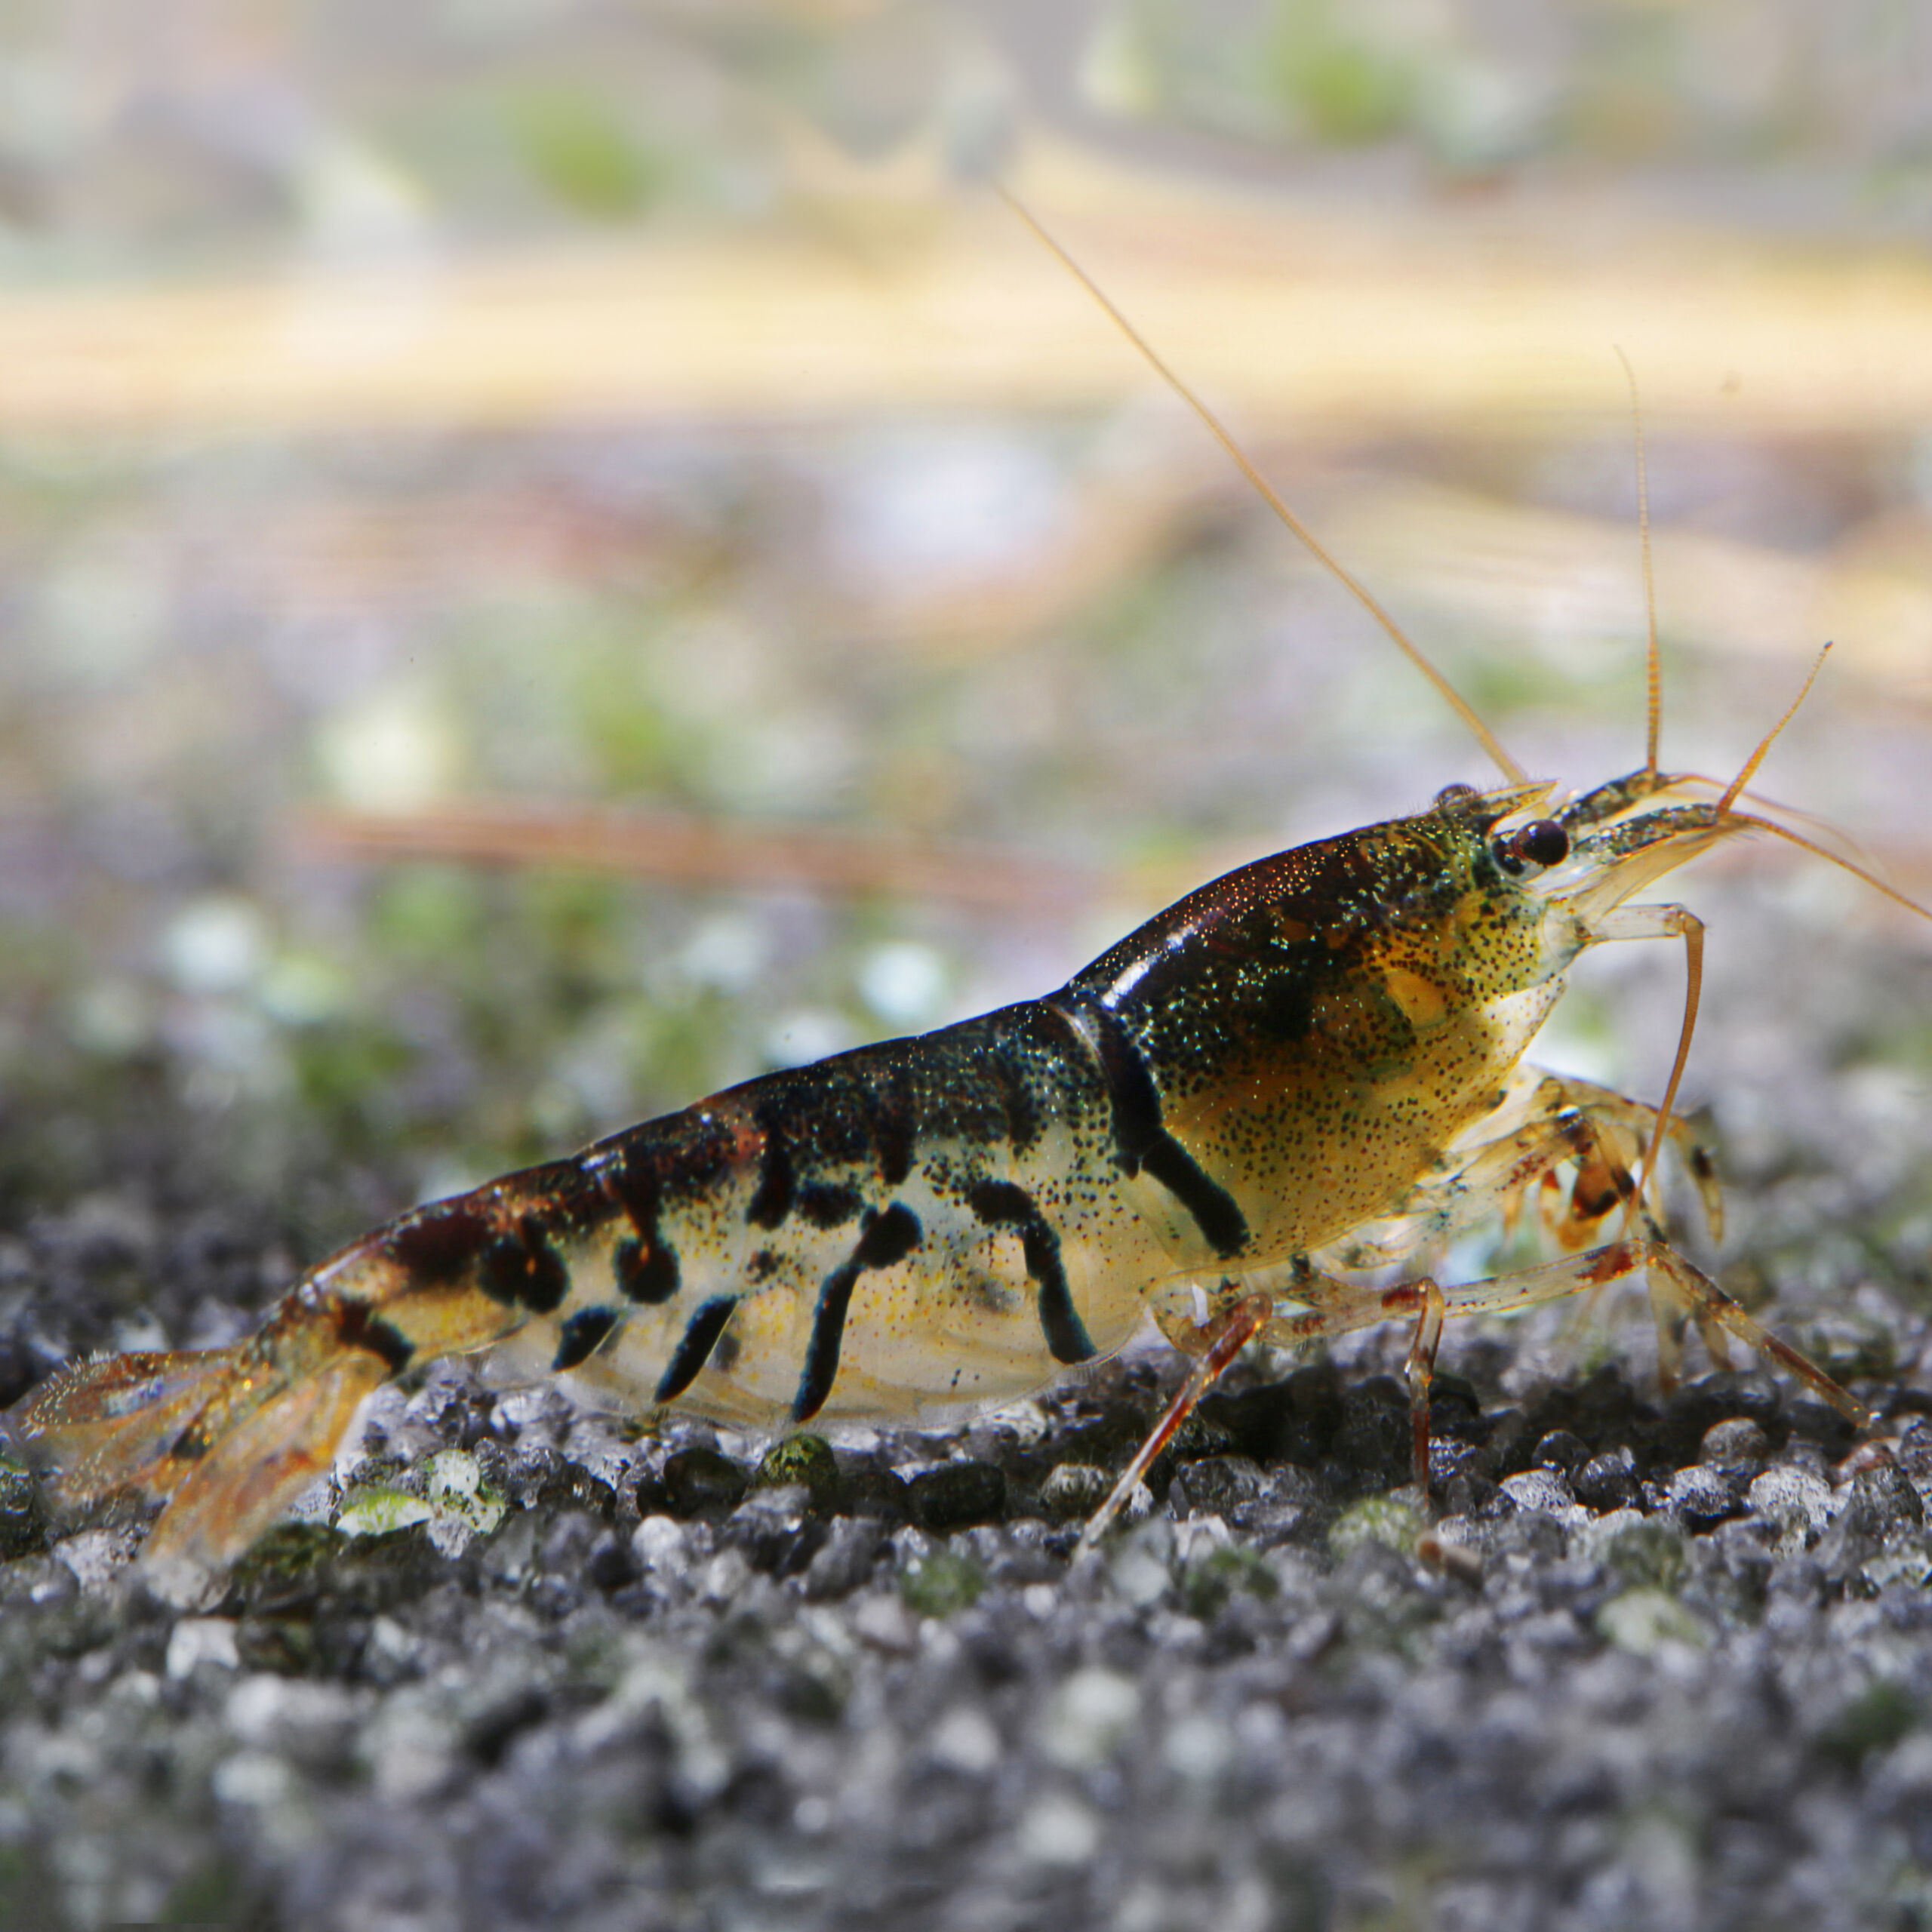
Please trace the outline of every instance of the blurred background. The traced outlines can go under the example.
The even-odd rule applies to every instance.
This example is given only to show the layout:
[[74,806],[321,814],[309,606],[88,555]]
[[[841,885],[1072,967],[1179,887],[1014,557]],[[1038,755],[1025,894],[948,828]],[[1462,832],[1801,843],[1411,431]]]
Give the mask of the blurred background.
[[[1479,749],[1348,597],[1284,532],[1118,333],[990,189],[1004,178],[1213,403],[1285,496],[1390,607],[1531,770],[1583,786],[1641,762],[1644,626],[1627,356],[1647,437],[1668,762],[1728,774],[1791,697],[1826,638],[1838,650],[1764,773],[1764,789],[1838,825],[1908,891],[1932,888],[1932,12],[1885,0],[448,0],[407,7],[235,0],[11,0],[0,33],[0,1297],[71,1271],[60,1321],[10,1331],[1,1401],[66,1347],[219,1340],[232,1313],[155,1311],[157,1249],[246,1302],[378,1217],[768,1069],[1047,989],[1181,890],[1262,851],[1421,806],[1441,784],[1492,777]],[[1781,850],[1712,860],[1684,894],[1712,920],[1713,991],[1689,1092],[1716,1103],[1734,1171],[1808,1174],[1799,1205],[1868,1209],[1855,1240],[1921,1280],[1932,1218],[1924,1153],[1927,935],[1848,879]],[[1654,1092],[1675,1036],[1681,961],[1648,947],[1590,966],[1547,1058]]]

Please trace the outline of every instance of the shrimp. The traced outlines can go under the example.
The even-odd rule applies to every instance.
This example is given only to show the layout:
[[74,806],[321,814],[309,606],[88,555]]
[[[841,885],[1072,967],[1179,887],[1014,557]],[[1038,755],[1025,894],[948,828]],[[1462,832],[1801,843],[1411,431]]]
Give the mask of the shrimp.
[[[1408,1362],[1416,1479],[1427,1490],[1429,1375],[1446,1320],[1549,1301],[1641,1274],[1647,1280],[1668,1381],[1691,1321],[1721,1361],[1729,1337],[1780,1364],[1857,1424],[1863,1405],[1763,1328],[1667,1241],[1647,1201],[1660,1148],[1682,1157],[1715,1221],[1718,1197],[1702,1152],[1671,1110],[1695,1014],[1701,926],[1682,906],[1631,903],[1634,894],[1716,844],[1755,831],[1823,848],[1739,803],[1770,737],[1730,785],[1660,768],[1654,721],[1644,767],[1563,801],[1554,783],[1527,779],[1441,675],[1266,488],[1215,420],[1142,343],[1291,525],[1341,577],[1462,715],[1505,774],[1495,789],[1452,784],[1421,811],[1262,858],[1188,894],[1045,997],[752,1081],[549,1162],[403,1214],[313,1268],[247,1340],[214,1350],[118,1355],[69,1364],[11,1412],[11,1432],[69,1509],[131,1490],[164,1504],[141,1560],[169,1594],[188,1595],[234,1561],[329,1466],[365,1400],[382,1384],[438,1358],[489,1349],[509,1373],[567,1374],[590,1399],[654,1415],[673,1409],[751,1429],[915,1416],[1014,1400],[1123,1348],[1148,1321],[1195,1366],[1087,1535],[1090,1543],[1201,1395],[1248,1341],[1299,1346],[1398,1317],[1415,1324]],[[1657,1107],[1530,1065],[1524,1057],[1578,957],[1595,945],[1663,937],[1684,942],[1691,984],[1675,1069]],[[1472,1281],[1438,1283],[1418,1261],[1526,1198],[1545,1202],[1559,1257]]]

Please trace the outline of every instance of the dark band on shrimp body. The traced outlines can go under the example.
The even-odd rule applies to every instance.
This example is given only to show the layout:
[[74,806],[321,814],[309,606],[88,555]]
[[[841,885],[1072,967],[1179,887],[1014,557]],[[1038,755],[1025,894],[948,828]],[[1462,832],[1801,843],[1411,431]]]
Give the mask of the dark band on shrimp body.
[[829,1274],[822,1286],[798,1390],[792,1406],[792,1420],[802,1423],[817,1414],[829,1396],[837,1372],[851,1300],[861,1273],[896,1266],[918,1246],[924,1234],[918,1217],[902,1204],[894,1202],[876,1214],[867,1210],[859,1239],[849,1260]]
[[701,1303],[694,1313],[673,1352],[654,1392],[654,1400],[660,1405],[670,1404],[685,1392],[707,1364],[740,1300],[736,1294],[710,1297]]
[[1122,1171],[1131,1177],[1144,1171],[1184,1206],[1214,1253],[1225,1260],[1238,1254],[1248,1242],[1248,1225],[1238,1204],[1163,1125],[1159,1093],[1150,1069],[1128,1029],[1109,1004],[1079,987],[1077,982],[1046,1004],[1068,1014],[1093,1041],[1110,1100],[1117,1159]]
[[1056,1361],[1068,1366],[1091,1359],[1098,1352],[1075,1306],[1063,1260],[1060,1237],[1024,1189],[1010,1182],[989,1180],[978,1183],[969,1192],[968,1202],[980,1220],[990,1225],[1010,1225],[1020,1237],[1026,1268],[1038,1287],[1039,1317],[1049,1351]]

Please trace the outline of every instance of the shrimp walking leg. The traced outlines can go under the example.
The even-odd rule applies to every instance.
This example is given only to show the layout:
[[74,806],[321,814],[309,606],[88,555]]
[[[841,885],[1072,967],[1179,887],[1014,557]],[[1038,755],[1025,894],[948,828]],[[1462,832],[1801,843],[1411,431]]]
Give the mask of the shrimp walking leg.
[[1218,1317],[1212,1325],[1211,1337],[1161,1419],[1136,1453],[1101,1507],[1091,1519],[1074,1549],[1073,1559],[1077,1563],[1095,1547],[1105,1531],[1126,1506],[1151,1466],[1239,1352],[1266,1327],[1273,1304],[1265,1294],[1244,1296]]
[[[1171,1282],[1150,1298],[1154,1318],[1168,1340],[1196,1360],[1180,1390],[1081,1541],[1090,1549],[1163,1448],[1249,1340],[1294,1347],[1412,1314],[1416,1324],[1404,1371],[1411,1396],[1413,1479],[1426,1497],[1429,1483],[1429,1407],[1435,1363],[1445,1322],[1463,1315],[1509,1312],[1581,1294],[1641,1274],[1646,1278],[1657,1327],[1660,1381],[1668,1389],[1680,1378],[1683,1327],[1694,1321],[1718,1367],[1729,1367],[1728,1336],[1797,1374],[1833,1407],[1861,1426],[1868,1420],[1862,1405],[1795,1350],[1773,1337],[1670,1244],[1646,1209],[1636,1208],[1641,1235],[1601,1244],[1546,1264],[1444,1287],[1430,1275],[1415,1275],[1390,1286],[1366,1284],[1306,1259],[1296,1259],[1265,1289],[1255,1280],[1224,1279],[1211,1295],[1195,1283]],[[1574,1171],[1560,1235],[1570,1229],[1594,1229],[1616,1209],[1635,1204],[1634,1168],[1655,1131],[1655,1110],[1595,1084],[1524,1068],[1487,1126],[1506,1120],[1507,1128],[1461,1150],[1444,1172],[1417,1184],[1393,1224],[1387,1245],[1392,1253],[1438,1249],[1528,1189]],[[1721,1227],[1722,1204],[1703,1149],[1684,1123],[1673,1119],[1666,1136],[1697,1184],[1708,1220]],[[1373,1261],[1376,1242],[1347,1243],[1349,1263]]]
[[1766,1330],[1670,1244],[1647,1215],[1640,1217],[1643,1233],[1546,1263],[1444,1287],[1424,1276],[1383,1287],[1365,1287],[1332,1276],[1314,1276],[1303,1282],[1298,1294],[1309,1306],[1267,1322],[1258,1338],[1274,1344],[1300,1346],[1412,1313],[1418,1326],[1407,1367],[1423,1469],[1426,1474],[1426,1424],[1435,1346],[1444,1321],[1473,1315],[1509,1312],[1568,1297],[1640,1274],[1646,1275],[1661,1327],[1677,1327],[1687,1317],[1703,1331],[1727,1335],[1792,1373],[1855,1425],[1864,1427],[1869,1420],[1864,1405],[1801,1354]]

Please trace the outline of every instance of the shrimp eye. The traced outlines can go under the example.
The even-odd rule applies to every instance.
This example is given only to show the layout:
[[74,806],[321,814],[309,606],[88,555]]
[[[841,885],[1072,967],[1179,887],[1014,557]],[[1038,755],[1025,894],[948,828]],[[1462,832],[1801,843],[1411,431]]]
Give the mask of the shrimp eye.
[[1513,876],[1520,875],[1528,865],[1540,869],[1561,863],[1568,854],[1570,844],[1567,834],[1558,823],[1546,820],[1534,821],[1494,841],[1492,849],[1497,864]]
[[1520,829],[1514,841],[1517,850],[1526,860],[1544,868],[1559,863],[1567,857],[1570,848],[1567,834],[1561,826],[1552,820],[1533,821]]

